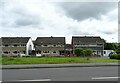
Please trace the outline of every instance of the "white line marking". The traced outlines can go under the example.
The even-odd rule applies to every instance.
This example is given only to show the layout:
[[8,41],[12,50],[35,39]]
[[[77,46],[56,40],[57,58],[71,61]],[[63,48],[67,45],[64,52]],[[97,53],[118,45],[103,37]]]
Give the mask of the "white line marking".
[[120,78],[120,77],[94,77],[91,79],[95,80],[104,79],[116,79]]
[[51,81],[51,79],[37,79],[35,80],[7,80],[7,82],[18,82],[31,81],[33,82],[38,81]]

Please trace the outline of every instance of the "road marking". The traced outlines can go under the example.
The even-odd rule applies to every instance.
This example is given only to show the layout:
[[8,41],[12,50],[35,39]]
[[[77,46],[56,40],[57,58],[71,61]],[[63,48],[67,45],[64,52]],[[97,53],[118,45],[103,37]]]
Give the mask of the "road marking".
[[116,79],[120,78],[120,77],[94,77],[91,79],[95,80],[106,79]]
[[34,80],[8,80],[3,82],[25,82],[29,81],[33,82],[38,81],[51,81],[51,79],[38,79]]

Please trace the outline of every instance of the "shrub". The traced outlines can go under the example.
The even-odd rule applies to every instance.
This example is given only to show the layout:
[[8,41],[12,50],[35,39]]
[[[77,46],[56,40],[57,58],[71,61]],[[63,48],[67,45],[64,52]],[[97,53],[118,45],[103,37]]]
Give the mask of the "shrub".
[[85,56],[91,56],[93,52],[93,50],[91,49],[86,49],[84,52]]
[[75,54],[78,56],[83,56],[83,49],[82,48],[78,48],[76,49],[75,50]]
[[111,60],[112,59],[120,59],[120,54],[113,54],[109,56]]
[[120,61],[120,54],[117,54],[117,59],[119,59]]
[[108,57],[110,57],[110,59],[116,59],[114,58],[118,55],[116,54],[112,54]]

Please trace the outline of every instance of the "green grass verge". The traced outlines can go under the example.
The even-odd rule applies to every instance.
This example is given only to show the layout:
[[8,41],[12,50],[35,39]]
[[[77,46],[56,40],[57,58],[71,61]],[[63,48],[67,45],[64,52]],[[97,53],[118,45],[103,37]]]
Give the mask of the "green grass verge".
[[6,58],[7,57],[0,59],[1,61],[2,59],[2,63],[3,65],[14,64],[53,64],[68,63],[100,63],[113,62],[117,62],[119,61],[114,59],[100,58],[91,58],[88,60],[87,58],[75,57],[43,57],[39,58],[35,57],[25,57],[19,58],[21,57],[15,58],[11,58],[13,57],[9,58],[8,57]]

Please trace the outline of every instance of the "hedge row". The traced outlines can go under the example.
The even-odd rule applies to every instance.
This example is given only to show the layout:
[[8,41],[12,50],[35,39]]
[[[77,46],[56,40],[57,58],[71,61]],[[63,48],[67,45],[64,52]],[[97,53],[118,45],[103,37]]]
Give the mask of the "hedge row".
[[109,56],[111,60],[112,59],[119,59],[120,61],[120,54],[113,54]]

